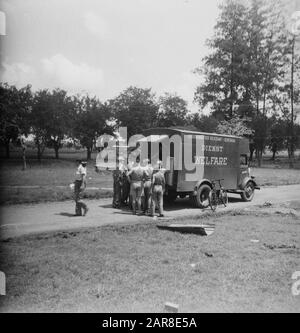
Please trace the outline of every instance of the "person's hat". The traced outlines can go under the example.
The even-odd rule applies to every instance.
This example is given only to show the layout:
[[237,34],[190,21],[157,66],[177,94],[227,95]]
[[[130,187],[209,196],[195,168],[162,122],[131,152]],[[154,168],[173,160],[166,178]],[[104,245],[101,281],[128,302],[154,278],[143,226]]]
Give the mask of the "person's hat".
[[87,161],[81,161],[81,163],[83,166],[87,165]]

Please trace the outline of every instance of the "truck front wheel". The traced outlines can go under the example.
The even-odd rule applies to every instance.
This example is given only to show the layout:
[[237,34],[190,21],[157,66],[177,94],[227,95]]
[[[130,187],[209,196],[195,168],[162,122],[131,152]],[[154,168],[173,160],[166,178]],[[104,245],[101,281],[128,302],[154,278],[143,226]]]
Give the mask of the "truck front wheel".
[[209,185],[205,184],[203,184],[198,188],[196,196],[194,196],[194,202],[196,207],[201,208],[207,208],[209,205],[209,195],[211,188]]
[[253,197],[254,197],[254,193],[255,189],[253,182],[249,181],[246,185],[242,194],[241,195],[242,200],[248,202],[252,201]]

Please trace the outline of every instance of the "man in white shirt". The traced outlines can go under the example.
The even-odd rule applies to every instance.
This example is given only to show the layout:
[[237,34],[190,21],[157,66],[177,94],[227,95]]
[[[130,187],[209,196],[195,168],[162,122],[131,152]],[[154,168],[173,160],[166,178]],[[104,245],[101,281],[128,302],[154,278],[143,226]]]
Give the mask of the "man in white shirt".
[[[80,160],[77,168],[75,184],[74,189],[74,197],[76,205],[75,210],[75,215],[78,216],[84,216],[87,214],[88,208],[86,204],[81,200],[81,193],[83,192],[86,187],[86,180],[87,172],[86,165],[87,163]],[[82,215],[82,211],[83,209],[83,213]]]

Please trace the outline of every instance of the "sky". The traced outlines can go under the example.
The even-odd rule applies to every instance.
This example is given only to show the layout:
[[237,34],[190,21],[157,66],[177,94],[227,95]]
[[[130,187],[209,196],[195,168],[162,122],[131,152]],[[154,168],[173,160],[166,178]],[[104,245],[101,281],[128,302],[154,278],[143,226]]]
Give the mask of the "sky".
[[193,104],[194,90],[202,79],[191,71],[201,65],[201,60],[209,51],[205,43],[213,34],[213,28],[219,13],[220,0],[25,0],[0,0],[0,10],[4,12],[6,17],[6,36],[0,36],[0,80],[21,87],[30,83],[34,90],[46,88],[52,89],[58,87],[66,90],[70,93],[87,93],[98,96],[101,101],[116,97],[121,91],[130,86],[149,88],[159,96],[165,92],[176,93],[188,101],[190,110],[198,110],[197,106]]

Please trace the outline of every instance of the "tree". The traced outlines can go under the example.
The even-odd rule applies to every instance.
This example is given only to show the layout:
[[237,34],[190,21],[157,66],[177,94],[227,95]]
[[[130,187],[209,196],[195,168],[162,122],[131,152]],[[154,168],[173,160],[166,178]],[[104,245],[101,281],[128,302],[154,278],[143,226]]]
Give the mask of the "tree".
[[262,162],[262,156],[268,142],[268,138],[270,134],[270,119],[265,116],[262,112],[258,112],[252,120],[251,126],[253,131],[254,131],[254,136],[253,138],[256,155],[258,163],[259,168],[260,167]]
[[42,155],[47,144],[48,138],[48,134],[47,130],[46,125],[49,119],[48,110],[48,104],[50,101],[50,94],[48,90],[41,90],[36,92],[33,99],[32,110],[30,114],[31,131],[34,136],[34,140],[37,147],[37,157],[39,162],[41,162]]
[[111,110],[107,104],[103,104],[95,97],[86,96],[81,98],[77,97],[75,98],[76,108],[76,115],[74,119],[73,126],[73,136],[80,141],[82,146],[86,147],[87,151],[87,160],[91,159],[92,150],[97,138],[104,133],[109,134],[113,134],[114,127],[111,121]]
[[247,12],[246,7],[242,4],[231,0],[227,0],[225,4],[221,7],[221,14],[216,24],[214,37],[208,41],[208,45],[212,50],[211,54],[207,56],[203,59],[204,63],[203,67],[197,68],[195,72],[205,77],[205,83],[198,87],[195,94],[195,99],[202,108],[209,104],[214,112],[223,114],[225,119],[229,119],[233,117],[235,113],[235,107],[240,101],[242,92],[244,76],[245,53],[247,49],[245,42],[248,22],[246,18]]
[[276,119],[274,116],[272,120],[273,124],[271,125],[270,132],[270,138],[269,147],[272,152],[272,160],[275,161],[275,157],[277,152],[286,148],[287,144],[287,130],[289,126],[288,122],[281,118]]
[[191,126],[194,126],[194,129],[197,130],[210,133],[215,133],[217,129],[219,122],[213,115],[200,115],[199,113],[195,113],[193,114],[189,114],[187,118],[187,124]]
[[59,89],[54,89],[48,96],[48,103],[47,108],[48,120],[45,127],[47,134],[47,141],[48,146],[53,147],[55,154],[55,158],[58,159],[59,157],[59,150],[62,146],[62,141],[65,136],[66,135],[70,134],[70,121],[74,116],[75,112],[72,97],[68,96],[66,91]]
[[290,137],[288,146],[288,150],[290,167],[293,168],[294,158],[294,152],[296,148],[297,142],[297,136],[295,135],[294,122],[295,118],[294,109],[294,104],[300,102],[300,87],[299,83],[300,77],[300,59],[299,50],[296,49],[296,37],[294,34],[293,36],[289,36],[287,46],[287,50],[286,54],[287,58],[287,64],[290,68],[290,80],[287,91],[289,92],[291,113],[290,116],[290,124],[289,128],[290,132]]
[[166,95],[159,97],[159,109],[157,125],[160,127],[185,126],[186,122],[186,118],[188,111],[187,106],[187,102],[182,98],[175,94],[164,93]]
[[43,152],[46,146],[53,148],[55,152],[55,158],[59,159],[59,150],[62,145],[61,143],[65,135],[70,134],[70,119],[72,119],[75,113],[74,104],[72,98],[68,96],[66,91],[60,89],[56,89],[50,92],[51,91],[45,89],[37,92],[34,97],[33,109],[31,114],[32,128],[38,150],[38,159],[40,160]]
[[157,124],[157,120],[159,107],[156,102],[154,94],[151,91],[151,89],[145,89],[134,87],[130,87],[125,90],[118,96],[114,99],[109,102],[109,105],[112,111],[114,119],[115,119],[117,126],[127,127],[127,132],[129,137],[135,134],[140,134],[145,129],[153,127]]
[[9,158],[10,156],[10,143],[17,140],[18,136],[23,134],[27,135],[29,132],[29,114],[31,110],[32,96],[31,88],[29,85],[18,90],[15,86],[10,86],[7,84],[2,84],[1,82],[0,87],[0,140],[6,148],[6,157]]

